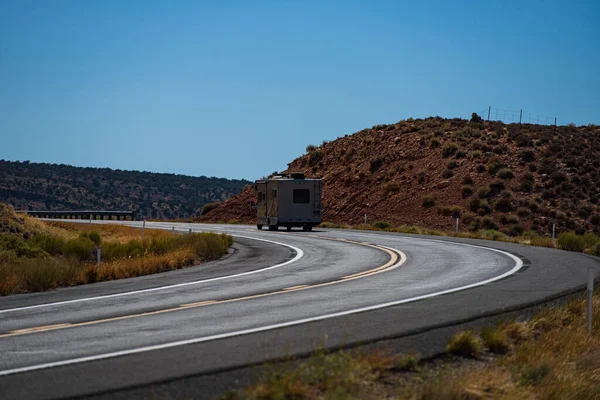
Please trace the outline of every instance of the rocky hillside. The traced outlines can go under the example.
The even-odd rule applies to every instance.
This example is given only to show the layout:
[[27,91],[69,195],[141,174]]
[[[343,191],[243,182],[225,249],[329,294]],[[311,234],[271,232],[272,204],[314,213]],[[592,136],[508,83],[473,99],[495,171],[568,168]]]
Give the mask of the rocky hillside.
[[0,201],[12,205],[18,210],[137,210],[139,216],[149,218],[188,218],[198,215],[203,205],[210,202],[226,200],[232,195],[240,192],[249,181],[143,172],[116,170],[105,168],[82,168],[64,165],[22,162],[12,162],[0,160]]
[[[324,220],[343,224],[360,224],[367,213],[368,222],[387,221],[397,225],[417,225],[435,229],[452,229],[455,223],[454,216],[461,216],[461,230],[498,229],[514,236],[530,229],[547,234],[555,222],[560,230],[598,230],[600,225],[600,126],[554,126],[507,124],[479,120],[445,119],[437,117],[417,120],[410,119],[389,125],[378,125],[318,146],[308,146],[306,154],[289,163],[289,171],[302,171],[309,177],[323,178],[324,182]],[[200,218],[204,221],[226,221],[234,219],[254,224],[254,213],[250,206],[254,194],[248,189]]]

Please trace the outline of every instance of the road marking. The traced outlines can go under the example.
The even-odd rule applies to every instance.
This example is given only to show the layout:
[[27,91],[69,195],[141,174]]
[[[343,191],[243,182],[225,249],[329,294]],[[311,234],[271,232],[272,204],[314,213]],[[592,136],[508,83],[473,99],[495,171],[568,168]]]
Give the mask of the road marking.
[[[0,371],[1,376],[75,364],[106,359],[152,351],[161,350],[176,347],[245,335],[283,328],[354,314],[386,308],[461,291],[488,284],[514,274],[522,268],[523,264],[521,259],[507,252],[497,249],[474,245],[456,243],[464,246],[485,249],[503,254],[515,261],[515,266],[510,270],[500,275],[476,283],[405,299],[333,313],[259,327],[196,338],[166,343],[107,353],[36,365]],[[431,239],[422,239],[435,241]]]
[[297,285],[299,286],[294,286],[282,289],[288,291],[290,290],[293,290],[307,287],[309,285]]
[[[22,334],[31,333],[49,330],[52,330],[66,327],[72,325],[69,323],[60,323],[62,324],[57,324],[37,327],[21,329],[12,331],[9,333],[14,334]],[[0,337],[4,337],[1,334]]]
[[[11,331],[4,334],[0,334],[0,338],[18,336],[28,334],[45,332],[69,328],[73,328],[104,323],[155,315],[185,310],[216,304],[221,304],[266,297],[296,291],[316,288],[349,281],[342,279],[311,285],[299,285],[272,292],[268,292],[240,297],[221,300],[209,300],[185,304],[175,307],[153,311],[95,320],[86,321],[77,323],[68,323],[29,328]],[[390,254],[390,261],[380,267],[367,271],[367,273],[350,279],[356,279],[391,270],[401,265],[405,262],[406,258],[403,253],[398,250],[383,247],[378,250],[383,250]],[[395,252],[400,253],[400,262],[396,265],[399,256]]]
[[193,303],[184,304],[180,306],[179,307],[179,308],[183,308],[194,307],[202,306],[216,303],[218,301],[214,300],[206,300],[208,301],[204,301]]
[[33,309],[49,307],[62,305],[106,299],[164,290],[175,288],[201,284],[205,283],[251,275],[283,267],[297,261],[303,257],[304,253],[300,248],[287,244],[265,239],[256,238],[240,235],[232,235],[231,236],[260,241],[283,246],[290,248],[296,252],[296,256],[288,261],[268,267],[256,270],[230,275],[223,276],[201,280],[182,283],[151,288],[98,296],[47,303],[33,305],[0,310],[0,314]]

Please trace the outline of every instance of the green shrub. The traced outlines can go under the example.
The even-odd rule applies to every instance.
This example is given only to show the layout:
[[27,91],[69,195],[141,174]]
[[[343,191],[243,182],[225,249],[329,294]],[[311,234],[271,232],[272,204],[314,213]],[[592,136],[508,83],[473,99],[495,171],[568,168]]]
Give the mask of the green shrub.
[[558,240],[558,244],[561,249],[569,251],[583,252],[585,248],[585,242],[583,236],[579,236],[572,232],[567,232],[559,235]]
[[467,330],[459,333],[453,336],[446,347],[446,351],[451,354],[460,356],[465,357],[476,357],[482,353],[483,347],[480,339],[471,331]]
[[450,142],[444,145],[441,150],[441,153],[444,158],[446,158],[455,154],[458,149],[458,145],[456,143]]
[[66,241],[60,237],[54,235],[42,233],[38,233],[29,240],[46,252],[51,255],[58,255],[62,254]]
[[324,157],[324,153],[320,150],[314,150],[309,153],[309,166],[313,166],[321,162]]
[[96,245],[90,239],[86,237],[78,237],[78,238],[69,240],[64,247],[63,252],[65,256],[74,258],[81,261],[92,261],[95,253]]
[[590,253],[595,256],[600,256],[600,243],[597,243],[591,248]]
[[472,186],[468,185],[464,185],[462,188],[462,196],[465,197],[471,196],[473,192]]
[[491,196],[490,188],[487,186],[482,186],[478,188],[478,197],[482,199],[487,198]]
[[487,165],[487,169],[490,174],[490,175],[494,175],[501,169],[503,165],[502,160],[498,157],[492,157],[488,160]]
[[21,236],[4,233],[0,233],[0,250],[6,251],[6,254],[12,254],[19,258],[25,258],[42,257],[47,254],[35,243],[30,241],[25,241]]
[[316,150],[318,148],[314,145],[308,144],[310,145],[307,145],[306,149],[306,153],[310,153]]
[[388,222],[384,221],[378,221],[373,224],[373,225],[375,228],[384,230],[385,229],[391,228],[392,226],[393,225]]
[[92,232],[82,232],[80,235],[81,237],[90,239],[96,246],[100,246],[102,241],[100,236],[98,232],[94,231],[90,231]]
[[503,168],[498,171],[498,177],[502,179],[509,180],[513,178],[514,178],[514,174],[512,170],[507,168]]

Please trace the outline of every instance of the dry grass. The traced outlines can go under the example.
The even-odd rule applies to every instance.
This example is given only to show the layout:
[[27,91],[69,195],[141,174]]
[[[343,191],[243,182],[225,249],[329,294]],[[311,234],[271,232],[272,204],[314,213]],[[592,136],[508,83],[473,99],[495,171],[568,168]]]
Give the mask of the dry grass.
[[[420,361],[414,356],[395,355],[384,350],[369,354],[357,350],[326,354],[318,352],[308,360],[289,367],[274,365],[266,368],[255,384],[247,389],[225,395],[227,399],[486,399],[600,399],[600,295],[594,297],[594,334],[590,337],[586,333],[585,300],[577,300],[563,306],[546,308],[529,321],[507,321],[493,328],[486,328],[481,331],[482,342],[487,352],[481,353],[481,343],[477,345],[479,357],[473,360],[471,351],[464,353],[468,358],[457,356],[443,357],[428,361]],[[475,332],[457,334],[451,341],[453,349],[459,342],[471,345],[479,340]]]
[[[54,221],[47,224],[25,216],[17,216],[9,212],[4,224],[16,233],[0,233],[0,295],[49,290],[57,287],[78,285],[100,281],[120,279],[163,272],[186,267],[217,258],[227,253],[232,241],[231,236],[208,233],[172,236],[171,232],[147,229],[142,242],[140,229],[117,225],[93,225]],[[103,259],[99,269],[95,261],[95,249],[101,242]]]
[[[59,221],[48,221],[43,224],[58,229],[70,238],[77,237],[80,233],[85,232],[95,231],[99,233],[105,241],[125,243],[137,239],[141,239],[141,229],[122,225],[96,224],[92,225],[84,223],[71,223]],[[170,237],[171,233],[165,230],[149,229],[145,229],[144,233],[144,237],[149,239],[159,237]]]

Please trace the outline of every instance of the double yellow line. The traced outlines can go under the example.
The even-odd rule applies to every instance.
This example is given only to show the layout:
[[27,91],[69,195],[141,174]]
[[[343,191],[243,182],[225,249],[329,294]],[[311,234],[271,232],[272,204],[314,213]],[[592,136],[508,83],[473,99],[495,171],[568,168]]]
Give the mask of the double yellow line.
[[234,298],[221,300],[208,300],[181,305],[176,307],[153,311],[108,318],[75,323],[64,323],[14,330],[0,335],[0,338],[4,338],[36,333],[53,331],[57,330],[87,326],[142,317],[150,316],[208,306],[217,304],[221,304],[260,298],[311,289],[337,284],[363,278],[395,269],[402,265],[406,260],[406,256],[401,251],[397,250],[393,251],[387,248],[366,243],[351,241],[344,239],[318,237],[321,239],[341,241],[370,247],[387,252],[390,256],[390,260],[385,264],[376,268],[350,275],[331,281],[310,285],[299,285],[285,288],[281,290]]

